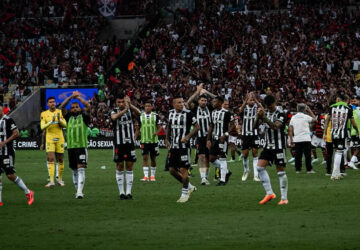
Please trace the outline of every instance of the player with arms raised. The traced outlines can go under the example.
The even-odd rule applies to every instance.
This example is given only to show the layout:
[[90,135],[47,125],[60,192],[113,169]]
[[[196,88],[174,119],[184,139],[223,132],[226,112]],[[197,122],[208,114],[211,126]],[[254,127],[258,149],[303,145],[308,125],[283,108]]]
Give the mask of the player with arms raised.
[[63,133],[62,129],[66,127],[66,121],[63,117],[61,109],[56,109],[56,103],[54,97],[49,97],[47,100],[48,110],[41,113],[41,118],[40,125],[42,130],[46,130],[46,149],[48,164],[48,170],[50,179],[49,183],[44,186],[48,188],[55,186],[55,157],[58,164],[58,173],[59,171],[58,179],[58,183],[60,186],[64,186],[64,182],[62,178],[63,177],[64,167],[63,157],[64,153],[64,146],[65,142]]
[[[66,132],[69,166],[72,170],[73,182],[77,191],[75,197],[78,199],[82,199],[84,195],[83,190],[85,182],[85,169],[87,166],[88,155],[87,150],[88,141],[87,134],[88,126],[90,122],[90,113],[91,105],[85,100],[80,96],[81,92],[75,91],[71,96],[64,100],[64,102],[59,106],[63,110],[64,116],[67,122],[67,134]],[[70,111],[65,109],[65,108],[72,99],[78,100],[86,107],[82,111],[78,102],[72,102]]]

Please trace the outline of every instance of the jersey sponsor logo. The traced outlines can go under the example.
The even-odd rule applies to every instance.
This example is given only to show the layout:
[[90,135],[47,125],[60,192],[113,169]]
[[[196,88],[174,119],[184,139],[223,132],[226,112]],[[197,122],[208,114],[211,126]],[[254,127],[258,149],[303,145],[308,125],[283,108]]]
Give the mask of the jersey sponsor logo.
[[284,157],[284,153],[280,153],[276,154],[277,159],[283,159]]
[[186,155],[182,155],[181,157],[181,161],[188,161],[188,156]]
[[7,165],[8,164],[10,163],[10,159],[6,158],[8,159],[3,159],[3,164]]

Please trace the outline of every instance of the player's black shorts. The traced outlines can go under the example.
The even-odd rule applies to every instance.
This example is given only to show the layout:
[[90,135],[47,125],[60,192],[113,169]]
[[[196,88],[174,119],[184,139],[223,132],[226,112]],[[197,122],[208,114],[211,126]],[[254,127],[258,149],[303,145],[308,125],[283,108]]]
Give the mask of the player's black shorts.
[[345,138],[343,139],[333,139],[333,148],[336,150],[345,150],[346,148],[346,140]]
[[190,148],[185,148],[187,149],[170,149],[168,153],[168,167],[172,167],[176,169],[185,168],[185,169],[189,169],[190,167]]
[[205,154],[207,156],[209,156],[209,150],[206,145],[207,141],[207,138],[205,137],[197,137],[196,141],[196,145],[197,153],[198,155]]
[[158,143],[143,143],[145,144],[141,144],[140,146],[142,153],[142,155],[146,155],[150,154],[150,157],[155,157],[159,155],[159,148]]
[[360,147],[360,138],[357,136],[351,136],[352,147],[356,147],[354,148]]
[[213,140],[211,144],[210,153],[210,155],[217,156],[219,156],[221,158],[226,158],[227,147],[228,145],[226,141],[224,142],[220,142],[220,140]]
[[119,163],[124,161],[129,162],[136,162],[136,155],[135,148],[134,144],[122,144],[120,145],[115,145],[113,149],[114,162]]
[[274,164],[277,166],[286,166],[286,153],[285,149],[278,150],[274,150],[266,149],[267,148],[263,149],[259,157],[259,160],[264,160],[269,161],[270,165]]
[[81,164],[86,166],[87,164],[88,153],[86,148],[71,148],[73,149],[68,149],[68,153],[69,167],[74,170],[76,170],[78,165]]
[[16,173],[14,163],[15,163],[15,159],[14,155],[9,155],[7,156],[0,156],[0,176],[3,172],[4,173],[7,175]]
[[260,140],[259,136],[255,136],[256,135],[252,136],[242,136],[242,150],[247,150],[251,148],[258,149],[260,144]]

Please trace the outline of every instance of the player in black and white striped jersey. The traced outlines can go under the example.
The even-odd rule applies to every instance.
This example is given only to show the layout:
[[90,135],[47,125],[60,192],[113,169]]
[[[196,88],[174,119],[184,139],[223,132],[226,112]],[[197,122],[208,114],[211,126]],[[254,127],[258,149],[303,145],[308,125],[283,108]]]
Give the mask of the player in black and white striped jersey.
[[[111,118],[113,122],[114,142],[113,141],[114,153],[114,161],[116,164],[117,169],[116,172],[116,178],[119,190],[121,200],[129,199],[133,199],[131,192],[132,188],[133,180],[133,165],[136,160],[135,144],[134,131],[134,120],[132,119],[139,117],[140,113],[140,110],[130,103],[130,99],[128,96],[120,95],[116,97],[116,107],[111,113]],[[126,195],[124,189],[124,160],[126,164]]]
[[[191,109],[196,118],[197,122],[199,125],[199,130],[197,134],[196,143],[197,153],[199,161],[199,169],[201,180],[201,185],[210,185],[210,182],[208,181],[209,163],[209,151],[206,145],[206,141],[209,129],[211,122],[211,115],[212,107],[208,105],[208,101],[207,96],[214,97],[216,96],[202,88],[202,83],[197,87],[197,91],[191,96],[187,102],[187,106]],[[197,98],[197,104],[193,101]]]
[[287,194],[288,186],[287,177],[285,172],[286,164],[286,142],[284,128],[285,130],[286,115],[282,108],[276,105],[275,97],[271,95],[267,95],[264,100],[265,110],[262,108],[258,108],[258,112],[255,123],[256,128],[259,124],[264,123],[265,127],[265,146],[260,155],[257,166],[258,174],[261,181],[266,192],[266,196],[258,204],[265,204],[276,197],[272,189],[269,176],[266,170],[266,166],[270,163],[276,165],[277,173],[280,181],[281,199],[278,205],[284,205],[288,204]]
[[[333,169],[331,177],[332,180],[336,180],[341,178],[340,167],[344,151],[346,148],[346,139],[348,136],[348,130],[347,126],[349,119],[353,127],[356,131],[356,136],[359,137],[359,130],[355,121],[354,121],[352,109],[349,107],[345,101],[348,97],[347,98],[343,92],[339,92],[336,99],[336,103],[331,105],[329,115],[325,122],[325,127],[324,131],[327,131],[329,121],[331,120],[331,135],[333,147],[336,151],[334,157],[333,165]],[[325,140],[325,134],[324,137]]]
[[[169,149],[168,158],[168,163],[170,174],[182,184],[182,191],[181,196],[178,200],[179,203],[187,202],[192,192],[196,190],[196,187],[190,184],[189,179],[188,170],[190,166],[190,144],[188,140],[198,132],[199,126],[194,115],[188,110],[184,108],[184,102],[183,98],[178,96],[173,98],[173,105],[174,109],[170,110],[169,113],[166,137],[165,143],[167,148]],[[190,132],[191,126],[195,127]]]
[[234,127],[234,119],[230,112],[222,107],[224,101],[222,97],[217,96],[213,99],[212,103],[214,109],[211,114],[211,120],[212,122],[210,126],[207,138],[207,146],[210,151],[210,155],[209,159],[214,165],[216,167],[220,168],[220,182],[216,185],[221,186],[226,185],[231,173],[228,169],[226,160],[227,144],[229,133]]
[[242,177],[242,181],[246,181],[248,177],[249,171],[250,173],[249,160],[248,156],[250,148],[252,151],[253,163],[254,177],[254,181],[261,181],[258,177],[257,167],[258,159],[258,149],[260,145],[260,139],[258,135],[258,130],[255,126],[255,122],[258,108],[263,108],[261,104],[257,100],[254,93],[248,93],[246,97],[244,102],[239,110],[243,117],[242,122],[242,160],[244,168],[244,172]]

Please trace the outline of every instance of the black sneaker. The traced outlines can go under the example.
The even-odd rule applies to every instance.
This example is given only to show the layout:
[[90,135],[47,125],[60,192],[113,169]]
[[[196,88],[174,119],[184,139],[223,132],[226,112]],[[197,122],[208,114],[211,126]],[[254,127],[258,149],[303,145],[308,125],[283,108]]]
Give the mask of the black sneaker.
[[220,182],[215,185],[218,186],[225,186],[226,184],[226,182],[224,182],[220,181]]
[[128,198],[127,197],[125,194],[121,194],[120,196],[120,200],[124,200]]
[[228,182],[230,177],[232,174],[232,172],[230,171],[226,174],[226,178],[225,183],[227,183]]
[[126,199],[131,200],[133,200],[133,196],[130,194],[129,193],[126,197]]

